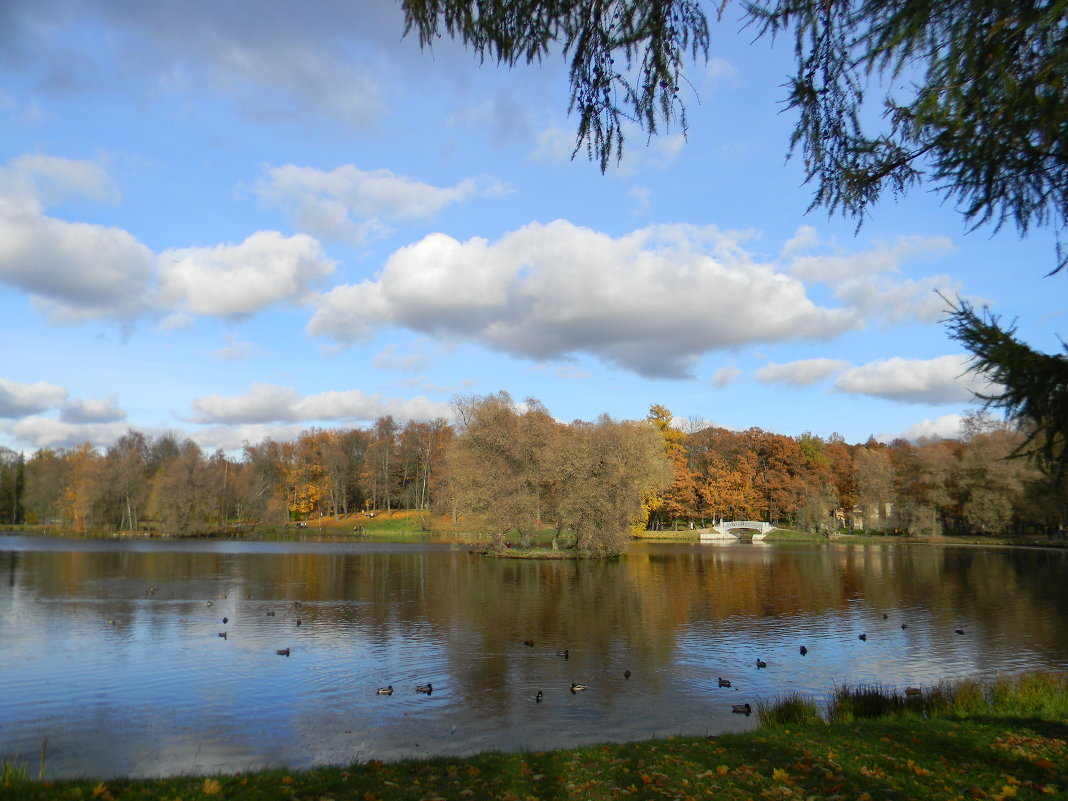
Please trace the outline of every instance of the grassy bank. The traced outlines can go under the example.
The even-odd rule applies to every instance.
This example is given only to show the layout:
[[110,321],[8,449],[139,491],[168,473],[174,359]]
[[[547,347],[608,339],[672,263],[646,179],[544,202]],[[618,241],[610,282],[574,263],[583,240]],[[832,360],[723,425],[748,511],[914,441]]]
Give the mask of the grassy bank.
[[[37,768],[6,762],[0,775],[0,795],[7,801],[210,801],[214,799],[356,801],[451,799],[660,799],[795,799],[826,798],[874,801],[881,799],[1035,799],[1068,797],[1068,679],[1048,674],[989,684],[969,682],[900,695],[900,703],[874,705],[857,702],[876,693],[890,699],[895,693],[872,688],[840,689],[823,715],[810,704],[799,720],[771,714],[792,699],[764,707],[761,728],[753,732],[712,737],[677,737],[633,743],[514,754],[488,753],[465,759],[446,758],[388,763],[373,761],[345,767],[298,771],[276,770],[234,775],[190,776],[159,780],[93,779],[41,783],[30,776]],[[945,711],[932,714],[931,704],[943,704]]]

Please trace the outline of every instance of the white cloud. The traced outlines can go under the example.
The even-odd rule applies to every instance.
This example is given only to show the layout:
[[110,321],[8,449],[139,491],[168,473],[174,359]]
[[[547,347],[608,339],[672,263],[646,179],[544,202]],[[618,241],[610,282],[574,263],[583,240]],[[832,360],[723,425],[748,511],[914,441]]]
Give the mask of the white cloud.
[[[97,447],[107,447],[129,431],[129,425],[125,422],[102,422],[80,423],[33,415],[3,426],[3,430],[17,442],[34,449],[72,447],[88,442]],[[149,433],[142,427],[142,433]]]
[[390,415],[400,420],[429,420],[451,416],[451,407],[447,404],[434,402],[424,397],[405,399],[384,397],[378,394],[370,395],[359,390],[331,391],[301,397],[293,388],[261,383],[251,385],[248,394],[241,396],[206,396],[193,401],[196,422],[211,424],[257,424],[311,421],[372,421],[384,415]]
[[735,66],[725,59],[718,57],[710,57],[707,62],[704,71],[704,82],[709,89],[714,90],[723,85],[735,83],[738,74]]
[[[960,282],[945,275],[925,277],[919,280],[901,277],[901,263],[912,258],[941,255],[955,249],[948,237],[901,236],[893,244],[879,243],[863,252],[845,253],[835,246],[822,242],[811,227],[802,226],[783,248],[782,257],[789,259],[789,273],[802,280],[827,284],[841,303],[855,309],[867,318],[884,325],[896,324],[906,320],[916,320],[926,323],[936,322],[944,317],[946,309],[936,290],[951,296],[959,293]],[[806,253],[824,245],[832,252],[820,254]]]
[[286,237],[275,231],[260,231],[249,236],[241,244],[227,244],[210,247],[167,250],[159,256],[160,304],[167,308],[177,308],[199,315],[238,318],[260,311],[280,302],[299,303],[305,299],[313,285],[333,272],[336,262],[326,257],[317,241],[303,234]]
[[152,252],[128,233],[120,229],[50,217],[44,213],[45,201],[56,202],[75,194],[105,200],[113,191],[101,168],[93,163],[38,155],[18,157],[0,169],[0,280],[29,294],[34,305],[56,322],[73,322],[106,317],[129,319],[143,311],[145,293],[152,279]]
[[[960,435],[960,426],[963,416],[959,414],[949,414],[932,419],[927,418],[905,429],[899,436],[913,442],[920,440],[945,439],[958,439]],[[880,441],[889,442],[896,437],[884,434],[875,437]]]
[[554,164],[560,164],[569,162],[575,149],[575,135],[573,131],[554,126],[550,126],[539,133],[536,140],[536,146],[532,157],[539,162]]
[[224,336],[226,343],[223,347],[212,351],[211,355],[215,358],[219,360],[228,362],[233,361],[239,361],[247,359],[254,354],[257,350],[256,346],[250,342],[241,340],[231,333],[226,333]]
[[989,392],[989,385],[968,371],[968,357],[963,355],[948,355],[928,360],[915,360],[896,357],[845,370],[834,383],[834,388],[840,392],[864,395],[908,403],[930,404],[947,403],[965,403],[973,399],[972,392]]
[[296,226],[319,237],[359,244],[389,231],[383,220],[431,219],[447,206],[463,202],[477,195],[499,195],[505,191],[498,182],[466,179],[450,187],[438,187],[382,169],[366,171],[349,164],[327,171],[290,164],[269,169],[256,187],[261,199],[283,206],[289,211]]
[[404,372],[420,372],[428,366],[429,358],[426,353],[415,351],[404,353],[396,344],[389,344],[373,358],[373,365],[380,369],[386,369]]
[[0,417],[15,418],[38,413],[59,407],[67,400],[68,394],[63,387],[43,381],[27,384],[4,379],[0,379]]
[[62,422],[74,424],[95,423],[112,423],[126,420],[126,414],[118,405],[117,396],[112,395],[102,399],[89,399],[72,401],[64,405],[59,416]]
[[712,386],[717,389],[722,389],[734,382],[741,373],[740,369],[732,365],[722,367],[716,370],[713,374],[711,381]]
[[823,380],[835,372],[847,366],[848,362],[841,360],[826,358],[813,358],[783,364],[771,363],[754,371],[754,378],[763,383],[780,383],[796,386],[809,386]]
[[534,223],[506,234],[494,243],[477,237],[463,243],[438,232],[393,253],[377,279],[336,287],[324,295],[307,328],[312,333],[347,342],[367,339],[378,325],[394,325],[438,337],[479,342],[494,349],[532,360],[555,359],[582,353],[646,376],[677,377],[688,375],[696,359],[705,352],[752,343],[802,339],[826,340],[862,324],[852,310],[823,308],[809,300],[802,282],[750,257],[741,246],[742,234],[688,225],[653,226],[616,238],[560,220],[546,225]]

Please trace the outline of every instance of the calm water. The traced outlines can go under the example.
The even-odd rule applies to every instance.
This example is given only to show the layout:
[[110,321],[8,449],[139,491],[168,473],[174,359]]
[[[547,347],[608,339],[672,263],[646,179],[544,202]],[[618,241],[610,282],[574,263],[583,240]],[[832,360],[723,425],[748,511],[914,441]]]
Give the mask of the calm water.
[[[888,686],[926,685],[947,678],[1044,668],[1068,671],[1068,552],[921,546],[637,545],[618,563],[526,562],[482,558],[449,546],[315,542],[111,542],[0,536],[0,757],[28,762],[34,774],[42,742],[47,736],[49,776],[226,772],[261,766],[305,766],[429,754],[464,754],[492,748],[530,749],[673,734],[705,734],[753,727],[757,719],[732,714],[730,706],[796,690],[823,698],[835,683],[879,682]],[[431,696],[416,694],[415,684],[433,683]],[[390,683],[393,696],[377,696],[374,689]],[[571,682],[587,683],[587,692],[571,694]],[[729,690],[716,686],[720,675],[734,684]]]

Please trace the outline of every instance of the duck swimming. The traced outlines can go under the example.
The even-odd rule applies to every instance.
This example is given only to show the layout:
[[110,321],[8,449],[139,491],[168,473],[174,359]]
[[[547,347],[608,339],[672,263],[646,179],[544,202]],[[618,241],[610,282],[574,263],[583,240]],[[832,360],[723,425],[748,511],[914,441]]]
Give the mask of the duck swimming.
[[556,656],[561,657],[565,659],[569,659],[569,650],[566,649],[561,651],[559,650],[555,652]]
[[808,650],[806,646],[802,645],[799,650],[800,655],[804,656],[807,654]]
[[277,650],[275,654],[289,657],[291,651],[289,647]]
[[541,703],[543,699],[543,692],[539,690],[535,695],[535,699],[536,703]]
[[765,668],[767,667],[767,663],[758,658],[757,657],[756,663],[756,667],[759,669]]
[[384,695],[388,696],[393,694],[393,688],[391,684],[385,687],[381,687],[376,690],[376,695]]
[[867,638],[866,633],[861,633],[863,634],[858,635],[858,639],[862,641],[866,641]]
[[624,674],[624,678],[629,680],[632,674],[630,670],[629,669],[625,669]]
[[571,683],[570,690],[573,694],[587,689],[587,685],[578,683]]
[[731,684],[730,680],[725,679],[721,677],[718,677],[718,686],[724,688],[730,688]]
[[732,712],[735,713],[749,715],[752,711],[752,706],[748,703],[743,704],[738,704],[732,705]]
[[535,644],[533,640],[524,640],[523,643],[525,646],[533,648]]
[[423,685],[417,685],[415,689],[419,693],[430,695],[433,691],[432,683],[428,683]]

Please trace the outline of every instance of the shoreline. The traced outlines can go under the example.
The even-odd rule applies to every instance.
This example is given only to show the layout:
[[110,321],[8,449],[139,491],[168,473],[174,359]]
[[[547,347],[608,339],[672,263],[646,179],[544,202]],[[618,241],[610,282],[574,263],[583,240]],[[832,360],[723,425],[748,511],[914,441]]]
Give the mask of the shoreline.
[[[366,801],[420,801],[424,799],[516,799],[578,797],[594,800],[628,798],[844,798],[866,801],[882,798],[908,798],[912,801],[958,798],[993,799],[1063,797],[1068,788],[1068,675],[1046,672],[988,682],[960,681],[905,693],[904,698],[878,688],[854,687],[853,705],[829,707],[821,719],[810,704],[804,713],[791,716],[798,699],[786,697],[757,710],[762,724],[753,731],[701,737],[679,736],[542,751],[486,752],[465,757],[433,757],[291,770],[280,768],[232,773],[194,774],[146,779],[88,777],[48,780],[44,748],[40,766],[5,760],[0,765],[0,787],[7,801],[147,801],[177,799],[362,799]],[[855,703],[873,698],[902,702],[872,711]]]

